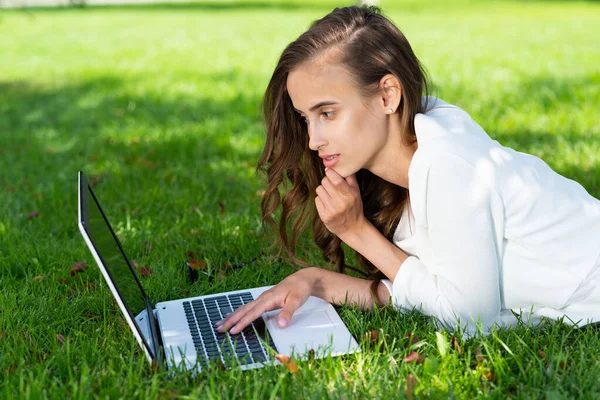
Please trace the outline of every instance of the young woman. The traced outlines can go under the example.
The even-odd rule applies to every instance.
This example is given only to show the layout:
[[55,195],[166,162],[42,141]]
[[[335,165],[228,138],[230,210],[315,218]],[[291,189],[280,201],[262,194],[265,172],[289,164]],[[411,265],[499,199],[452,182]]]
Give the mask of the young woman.
[[[581,185],[556,173],[539,158],[504,147],[494,140],[464,111],[428,95],[425,72],[403,34],[374,7],[350,7],[335,10],[317,22],[284,50],[268,86],[263,103],[268,138],[258,167],[266,172],[268,185],[262,201],[263,221],[275,228],[286,251],[296,263],[305,265],[294,256],[297,239],[310,223],[316,244],[338,272],[314,267],[303,268],[217,324],[218,330],[236,334],[266,311],[281,308],[279,326],[287,327],[294,313],[311,294],[336,304],[351,303],[367,309],[390,302],[398,308],[417,308],[452,328],[461,325],[468,333],[476,330],[479,323],[485,332],[494,325],[515,325],[518,316],[536,323],[542,316],[582,324],[600,320],[600,201],[589,195]],[[367,279],[346,276],[342,241],[355,251]],[[279,224],[271,216],[282,206]]]

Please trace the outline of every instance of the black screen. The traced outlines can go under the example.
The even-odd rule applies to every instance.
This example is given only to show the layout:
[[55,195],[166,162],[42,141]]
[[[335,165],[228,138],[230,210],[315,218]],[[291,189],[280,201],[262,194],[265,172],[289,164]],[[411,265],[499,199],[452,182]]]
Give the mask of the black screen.
[[[85,203],[81,209],[82,213],[83,225],[102,262],[131,317],[135,324],[140,324],[134,318],[147,309],[146,295],[136,275],[126,257],[116,236],[102,210],[91,188],[81,175],[82,186],[81,201]],[[155,353],[152,347],[148,345],[148,341],[153,342],[150,335],[144,333],[138,325],[136,327],[141,336],[146,342],[146,346],[155,358]],[[149,326],[143,326],[143,330],[149,333],[151,320],[143,317],[143,323]],[[84,193],[87,187],[88,193]]]

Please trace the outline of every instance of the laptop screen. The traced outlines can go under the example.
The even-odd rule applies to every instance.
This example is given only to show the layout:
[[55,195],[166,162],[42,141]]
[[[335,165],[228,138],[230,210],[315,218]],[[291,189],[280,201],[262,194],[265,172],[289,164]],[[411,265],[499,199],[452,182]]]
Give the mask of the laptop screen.
[[142,318],[147,315],[146,295],[140,283],[138,278],[126,257],[120,243],[102,210],[90,186],[81,173],[80,179],[81,183],[81,212],[82,224],[100,259],[129,314],[142,338],[145,342],[146,348],[150,350],[152,356],[156,357],[154,350],[149,326],[151,322],[149,318]]

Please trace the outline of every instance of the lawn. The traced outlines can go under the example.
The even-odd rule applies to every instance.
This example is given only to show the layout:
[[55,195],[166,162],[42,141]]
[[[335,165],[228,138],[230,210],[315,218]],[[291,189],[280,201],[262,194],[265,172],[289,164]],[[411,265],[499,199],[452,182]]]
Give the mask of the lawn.
[[[13,10],[0,13],[0,398],[188,398],[366,398],[431,397],[558,398],[591,397],[600,390],[600,331],[590,327],[579,329],[550,321],[534,327],[524,325],[465,341],[452,332],[438,331],[430,318],[389,310],[367,313],[344,305],[338,311],[364,350],[356,355],[297,362],[297,372],[280,366],[244,372],[214,368],[195,376],[152,370],[127,327],[77,229],[76,174],[82,168],[95,183],[95,189],[128,254],[148,273],[140,279],[154,301],[274,284],[294,271],[266,250],[272,239],[261,230],[259,206],[263,181],[254,171],[264,140],[260,100],[281,50],[313,21],[344,2],[318,1],[219,1],[172,5]],[[582,183],[594,196],[600,197],[600,125],[597,114],[600,103],[600,4],[595,2],[523,1],[382,1],[382,9],[399,25],[428,69],[438,96],[465,109],[495,138],[505,145],[539,156],[559,172]],[[182,264],[191,257],[206,262],[212,281],[203,276],[194,284],[187,283]],[[326,266],[307,237],[302,250],[308,261]],[[425,361],[404,359],[415,350]],[[79,272],[72,265],[85,261],[90,267]],[[373,330],[380,332],[375,340],[365,338]],[[241,268],[227,268],[256,258]]]

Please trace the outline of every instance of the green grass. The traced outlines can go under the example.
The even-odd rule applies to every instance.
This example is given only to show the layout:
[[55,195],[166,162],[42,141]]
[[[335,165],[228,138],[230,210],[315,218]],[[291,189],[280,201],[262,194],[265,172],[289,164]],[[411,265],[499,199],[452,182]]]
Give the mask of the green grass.
[[[153,372],[126,326],[80,235],[76,223],[76,172],[80,169],[99,180],[95,190],[131,258],[152,268],[154,275],[141,278],[152,299],[163,300],[276,283],[293,271],[267,252],[241,270],[225,270],[222,265],[250,260],[269,244],[260,229],[259,195],[263,181],[253,173],[264,138],[259,109],[261,97],[279,54],[313,20],[327,13],[336,3],[312,0],[301,2],[206,2],[194,4],[1,11],[0,16],[0,389],[0,397],[48,398],[171,398],[191,396],[205,398],[393,398],[406,396],[408,379],[417,381],[413,393],[418,397],[570,398],[591,396],[600,389],[600,337],[594,328],[575,329],[560,323],[525,326],[459,342],[462,351],[442,345],[454,335],[450,332],[437,333],[431,319],[390,310],[366,314],[355,308],[342,307],[338,310],[363,349],[361,354],[298,363],[297,374],[279,366],[244,372],[211,370],[196,377]],[[600,125],[596,116],[600,102],[599,46],[600,4],[589,2],[404,1],[382,1],[383,10],[401,27],[433,77],[438,96],[467,110],[494,138],[511,147],[540,156],[557,171],[582,183],[595,197],[600,197]],[[188,284],[181,266],[189,250],[208,262],[214,280]],[[91,268],[71,278],[71,264],[85,260]],[[427,359],[419,364],[401,361],[414,349]],[[384,331],[375,344],[362,339],[372,329]],[[307,259],[323,265],[317,250],[306,245]],[[405,335],[412,332],[421,340],[411,345]]]

